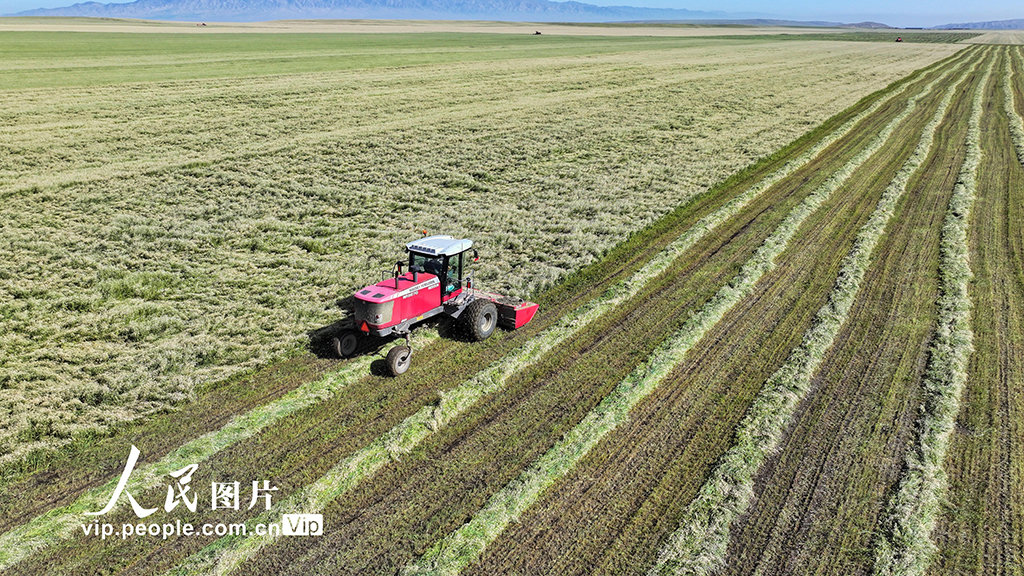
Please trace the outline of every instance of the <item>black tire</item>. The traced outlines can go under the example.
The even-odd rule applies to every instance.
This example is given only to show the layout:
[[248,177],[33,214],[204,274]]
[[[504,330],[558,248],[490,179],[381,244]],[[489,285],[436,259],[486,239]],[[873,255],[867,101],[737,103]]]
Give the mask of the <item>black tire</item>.
[[472,302],[463,313],[464,325],[468,335],[473,340],[478,341],[482,341],[488,338],[493,333],[496,328],[498,319],[498,313],[495,305],[492,301],[484,299],[477,299]]
[[392,376],[397,376],[406,372],[409,368],[411,364],[411,348],[404,346],[396,346],[387,353],[386,360],[387,367]]
[[341,358],[348,358],[354,354],[358,346],[358,338],[357,334],[351,331],[345,331],[338,337],[332,338],[331,347],[337,356]]

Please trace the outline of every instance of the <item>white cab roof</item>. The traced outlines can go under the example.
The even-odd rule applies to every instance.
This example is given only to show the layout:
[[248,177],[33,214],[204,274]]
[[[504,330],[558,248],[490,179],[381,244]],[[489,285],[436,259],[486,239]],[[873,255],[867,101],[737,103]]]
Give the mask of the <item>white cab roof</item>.
[[407,250],[429,255],[433,256],[442,255],[455,255],[469,249],[472,245],[472,240],[466,239],[457,239],[448,235],[436,235],[425,237],[406,244]]

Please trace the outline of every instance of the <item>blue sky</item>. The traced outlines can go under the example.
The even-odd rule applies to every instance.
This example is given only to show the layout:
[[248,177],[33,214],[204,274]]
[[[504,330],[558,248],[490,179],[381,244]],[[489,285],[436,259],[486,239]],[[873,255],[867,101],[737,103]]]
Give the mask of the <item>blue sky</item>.
[[[995,0],[970,2],[966,0],[847,0],[836,2],[823,2],[817,0],[578,0],[599,5],[628,5],[712,11],[721,11],[740,16],[755,14],[795,20],[822,20],[848,22],[877,21],[896,26],[929,26],[950,23],[1024,18],[1024,3],[1019,0]],[[67,6],[81,0],[0,0],[0,14],[7,14],[30,9]],[[111,0],[97,0],[104,3]]]

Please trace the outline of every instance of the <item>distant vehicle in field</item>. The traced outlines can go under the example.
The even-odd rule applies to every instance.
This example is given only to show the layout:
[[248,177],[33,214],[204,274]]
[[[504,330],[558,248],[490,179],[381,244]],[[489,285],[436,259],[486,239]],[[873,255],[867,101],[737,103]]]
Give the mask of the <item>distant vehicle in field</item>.
[[459,320],[471,339],[481,341],[489,337],[499,324],[510,329],[516,329],[531,321],[538,308],[538,304],[474,289],[472,276],[466,272],[472,251],[472,261],[478,260],[477,251],[472,249],[473,240],[456,238],[446,235],[434,235],[407,243],[408,271],[403,273],[404,262],[398,260],[391,270],[391,276],[355,292],[355,304],[349,325],[331,341],[333,350],[341,357],[351,356],[357,349],[360,335],[405,337],[407,343],[392,348],[386,355],[386,365],[391,375],[400,375],[409,369],[412,351],[409,336],[415,324],[438,315],[444,315]]

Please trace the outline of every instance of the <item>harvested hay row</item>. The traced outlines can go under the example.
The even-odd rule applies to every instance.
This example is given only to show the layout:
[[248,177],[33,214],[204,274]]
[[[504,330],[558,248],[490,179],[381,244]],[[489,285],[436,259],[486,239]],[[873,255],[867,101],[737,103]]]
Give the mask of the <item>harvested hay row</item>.
[[875,552],[874,574],[878,576],[924,574],[936,550],[932,535],[947,482],[944,465],[950,437],[960,408],[960,399],[966,381],[968,364],[972,351],[971,302],[967,289],[973,278],[967,242],[969,217],[975,201],[977,171],[981,159],[980,128],[985,92],[994,64],[994,59],[989,65],[975,93],[967,138],[967,154],[951,199],[944,223],[940,248],[939,284],[940,288],[938,329],[929,351],[930,357],[923,384],[925,399],[919,423],[919,435],[915,448],[908,457],[906,472],[884,518]]
[[457,574],[479,556],[486,546],[537,499],[542,492],[560,479],[604,437],[628,418],[630,410],[651,393],[683,358],[693,345],[735,305],[750,294],[761,277],[777,265],[775,260],[786,248],[800,226],[855,170],[883,146],[897,126],[915,109],[916,101],[909,101],[902,112],[889,122],[871,143],[797,206],[728,284],[720,290],[676,333],[664,342],[578,425],[520,476],[493,496],[485,507],[461,528],[433,546],[418,562],[405,568],[402,574]]
[[1017,51],[1008,51],[1008,56],[1006,60],[1004,75],[1003,92],[1004,97],[1003,102],[1004,109],[1009,118],[1010,131],[1018,159],[1024,165],[1024,121],[1018,112],[1018,108],[1015,104],[1014,90],[1015,84],[1014,80],[1018,75],[1014,73],[1013,64],[1013,54]]
[[[868,222],[859,233],[853,249],[846,257],[827,304],[819,310],[810,329],[782,367],[768,380],[736,432],[737,444],[723,456],[697,496],[687,508],[678,530],[671,535],[659,554],[657,564],[650,570],[649,575],[686,574],[709,574],[724,565],[732,521],[746,511],[754,495],[754,477],[769,455],[776,450],[798,404],[805,396],[811,384],[811,380],[848,316],[865,274],[872,261],[871,256],[906,189],[910,177],[920,167],[932,146],[935,134],[950,105],[956,90],[969,70],[965,70],[951,83],[948,77],[937,78],[925,92],[944,82],[949,85],[936,113],[925,127],[916,149],[887,188]],[[911,98],[912,104],[922,98],[923,94]]]

